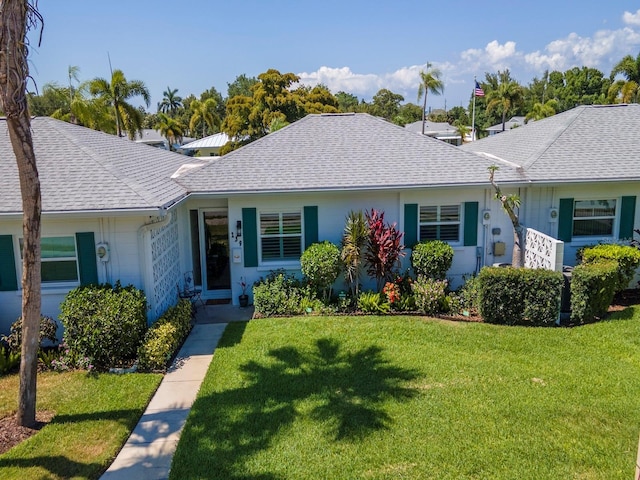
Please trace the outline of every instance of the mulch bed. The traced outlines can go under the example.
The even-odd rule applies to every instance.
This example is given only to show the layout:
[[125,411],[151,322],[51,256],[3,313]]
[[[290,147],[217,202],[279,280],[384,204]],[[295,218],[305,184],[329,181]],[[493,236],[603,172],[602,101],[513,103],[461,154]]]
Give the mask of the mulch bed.
[[16,422],[16,413],[0,419],[0,454],[4,453],[16,445],[20,443],[36,433],[43,427],[51,421],[55,414],[49,411],[41,411],[36,413],[36,424],[35,428],[30,428],[18,426]]

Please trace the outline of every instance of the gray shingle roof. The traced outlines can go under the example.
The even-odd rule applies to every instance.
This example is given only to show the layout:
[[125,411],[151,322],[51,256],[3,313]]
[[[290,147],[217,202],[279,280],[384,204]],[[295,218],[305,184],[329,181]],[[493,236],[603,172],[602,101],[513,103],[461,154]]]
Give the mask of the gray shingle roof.
[[[428,187],[433,186],[487,184],[487,167],[494,163],[441,141],[418,134],[367,114],[323,114],[307,116],[303,119],[224,156],[201,168],[192,170],[179,177],[177,181],[193,192],[247,192],[304,191]],[[512,181],[523,180],[515,169],[505,169],[501,173],[501,177]]]
[[[32,135],[41,184],[43,212],[65,212],[95,210],[124,210],[155,209],[170,205],[187,194],[185,189],[169,178],[182,164],[194,161],[185,156],[140,144],[121,138],[45,117],[31,119]],[[17,168],[8,133],[6,120],[2,119],[0,123],[0,174],[0,213],[18,213],[22,210]]]
[[490,154],[521,166],[530,180],[534,182],[560,182],[640,180],[640,104],[626,105],[582,106],[518,128],[459,147],[469,152]]

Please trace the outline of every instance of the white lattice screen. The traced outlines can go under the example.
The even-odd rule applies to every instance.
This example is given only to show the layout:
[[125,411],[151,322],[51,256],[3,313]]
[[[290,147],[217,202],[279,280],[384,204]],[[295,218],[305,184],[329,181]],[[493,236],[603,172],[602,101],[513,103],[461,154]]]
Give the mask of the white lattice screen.
[[530,228],[526,228],[525,239],[525,253],[524,266],[527,268],[540,268],[562,272],[564,248],[564,243],[540,232]]
[[174,210],[170,223],[160,229],[150,229],[150,244],[153,278],[153,292],[147,292],[147,298],[152,301],[150,305],[154,319],[158,318],[167,308],[175,303],[177,292],[176,285],[180,282],[179,241],[177,214]]

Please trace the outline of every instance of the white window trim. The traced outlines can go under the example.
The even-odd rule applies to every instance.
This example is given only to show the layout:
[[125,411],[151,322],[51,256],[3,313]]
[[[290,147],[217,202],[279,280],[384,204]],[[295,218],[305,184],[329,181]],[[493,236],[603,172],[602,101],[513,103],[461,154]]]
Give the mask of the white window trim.
[[[71,235],[43,235],[40,239],[55,238],[73,238],[76,256],[72,257],[58,257],[54,259],[47,258],[47,259],[41,257],[41,263],[60,261],[75,261],[76,265],[76,272],[77,280],[61,281],[41,281],[41,285],[42,293],[52,294],[63,293],[67,293],[71,289],[80,286],[80,272],[77,239],[74,233]],[[21,280],[23,272],[23,263],[21,243],[24,237],[17,236],[15,248],[17,257],[16,264],[18,267],[18,291],[22,294],[22,284]]]
[[[571,244],[582,245],[592,244],[595,242],[612,240],[617,238],[616,232],[618,231],[621,197],[605,198],[584,197],[586,198],[574,198],[574,203],[572,212],[571,227]],[[615,200],[616,204],[615,209],[614,216],[610,216],[576,217],[575,214],[576,203],[583,201],[599,201],[602,200]],[[574,235],[573,232],[575,220],[596,220],[599,219],[613,219],[611,235]]]
[[[263,252],[262,241],[264,237],[261,232],[261,218],[263,214],[279,214],[280,228],[283,214],[300,214],[300,234],[281,234],[277,237],[300,237],[300,243],[301,255],[304,250],[304,215],[302,209],[283,208],[279,209],[275,209],[258,210],[257,214],[258,256],[258,270],[261,271],[273,270],[275,268],[296,269],[300,269],[300,260],[284,259],[280,258],[271,260],[263,260]],[[271,235],[271,238],[276,237]]]
[[[442,240],[452,246],[462,246],[463,242],[464,234],[463,230],[464,226],[464,211],[463,204],[457,203],[442,204],[438,203],[439,204],[418,204],[418,241],[422,242],[430,239],[422,239],[420,233],[422,226],[458,225],[458,241]],[[451,221],[425,222],[420,222],[420,209],[423,207],[437,207],[438,211],[438,216],[440,216],[440,211],[443,206],[449,207],[450,206],[458,206],[459,220],[456,222]]]

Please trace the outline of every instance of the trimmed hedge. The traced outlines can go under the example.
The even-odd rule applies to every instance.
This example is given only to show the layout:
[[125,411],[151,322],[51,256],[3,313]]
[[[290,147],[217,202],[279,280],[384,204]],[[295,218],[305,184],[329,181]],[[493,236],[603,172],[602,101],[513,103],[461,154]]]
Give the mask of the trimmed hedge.
[[606,314],[616,292],[617,286],[620,280],[620,268],[618,262],[612,259],[601,259],[601,260],[580,264],[574,268],[571,280],[571,321],[575,323],[584,323],[600,318]]
[[484,267],[478,276],[479,288],[479,301],[480,313],[487,323],[514,325],[544,326],[553,325],[559,317],[562,286],[564,280],[561,272],[539,269]]
[[439,280],[445,279],[446,274],[452,264],[454,254],[454,250],[448,243],[438,240],[432,240],[419,243],[414,246],[411,255],[411,261],[412,267],[417,277],[422,276]]
[[581,258],[583,263],[591,263],[603,260],[615,260],[619,266],[618,276],[615,287],[616,292],[626,289],[633,278],[636,270],[640,264],[640,250],[630,246],[614,244],[601,244],[591,247],[584,248],[580,253]]
[[114,287],[109,284],[81,286],[70,291],[61,304],[59,319],[65,329],[63,339],[74,358],[89,358],[97,369],[121,366],[135,360],[138,348],[147,329],[146,310],[146,299],[143,292],[132,286],[122,287],[118,281]]
[[192,305],[188,299],[181,299],[178,304],[169,308],[147,331],[142,344],[138,349],[139,369],[143,371],[159,371],[164,370],[191,330],[191,319]]
[[266,317],[277,315],[296,315],[302,312],[302,305],[303,298],[311,296],[307,288],[303,288],[300,281],[296,279],[293,275],[288,274],[282,270],[277,270],[271,272],[266,279],[261,279],[253,288],[253,294],[255,313],[261,316]]

